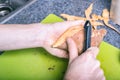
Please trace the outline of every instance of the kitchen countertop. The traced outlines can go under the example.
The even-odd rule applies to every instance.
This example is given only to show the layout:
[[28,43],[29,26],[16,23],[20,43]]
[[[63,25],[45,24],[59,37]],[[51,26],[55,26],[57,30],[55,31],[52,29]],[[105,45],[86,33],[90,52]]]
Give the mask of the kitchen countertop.
[[[110,6],[111,0],[37,0],[37,1],[25,9],[20,12],[4,24],[22,24],[37,23],[41,21],[43,19],[48,15],[52,13],[53,13],[59,16],[61,13],[65,13],[78,16],[83,16],[83,17],[85,16],[84,13],[85,10],[93,1],[94,3],[93,13],[95,13],[99,15],[101,14],[103,9],[106,8],[109,10],[110,10]],[[108,30],[106,37],[105,35],[104,41],[105,41],[111,44],[116,47],[120,48],[120,35],[114,31],[109,28],[105,26],[101,27],[103,28],[103,27],[107,29],[107,32]],[[109,22],[113,25],[120,31],[120,26],[116,25],[111,21]]]

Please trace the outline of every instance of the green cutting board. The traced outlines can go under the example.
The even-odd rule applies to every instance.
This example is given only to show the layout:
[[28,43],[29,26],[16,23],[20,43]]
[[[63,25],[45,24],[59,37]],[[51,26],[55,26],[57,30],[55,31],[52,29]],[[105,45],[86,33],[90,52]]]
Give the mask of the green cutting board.
[[[66,69],[67,68],[67,64],[68,60],[66,59],[62,59],[55,57],[51,55],[46,51],[42,48],[35,48],[31,49],[25,49],[21,50],[7,51],[3,53],[5,54],[0,55],[0,80],[35,80],[62,80]],[[120,80],[119,74],[120,72],[120,49],[116,48],[109,44],[105,42],[102,42],[100,46],[100,52],[97,58],[101,63],[101,68],[104,70],[107,80]],[[64,21],[62,19],[53,14],[49,14],[42,22],[43,23],[51,23]]]

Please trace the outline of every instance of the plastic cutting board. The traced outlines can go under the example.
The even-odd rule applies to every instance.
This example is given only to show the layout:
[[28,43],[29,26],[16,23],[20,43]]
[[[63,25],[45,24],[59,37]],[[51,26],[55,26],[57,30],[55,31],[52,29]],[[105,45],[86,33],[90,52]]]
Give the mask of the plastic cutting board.
[[[46,51],[42,48],[35,48],[31,49],[27,49],[19,50],[7,51],[0,55],[0,80],[35,80],[62,80],[66,69],[67,68],[67,64],[68,60],[66,59],[62,59],[55,57],[51,55]],[[120,49],[117,48],[105,42],[102,42],[100,46],[100,52],[97,58],[101,63],[101,68],[103,69],[107,80],[120,80]],[[51,23],[64,21],[61,18],[53,14],[49,14],[42,22],[43,23]]]

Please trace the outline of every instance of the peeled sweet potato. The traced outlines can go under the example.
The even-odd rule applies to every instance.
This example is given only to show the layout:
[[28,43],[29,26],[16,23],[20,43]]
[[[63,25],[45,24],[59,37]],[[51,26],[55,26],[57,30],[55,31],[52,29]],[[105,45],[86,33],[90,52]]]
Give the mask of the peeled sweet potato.
[[[105,29],[101,29],[99,30],[92,30],[91,41],[91,46],[95,46],[99,47],[100,44],[103,39],[103,38],[105,35],[106,34],[106,30]],[[84,34],[84,30],[85,29],[81,30],[80,31],[76,33],[72,36],[71,37],[75,42],[77,46],[79,54],[83,52],[84,44],[85,38]],[[65,42],[58,46],[55,47],[58,48],[62,49],[67,50],[67,46],[66,41]],[[60,37],[58,40],[59,42]],[[64,34],[63,33],[63,35],[64,35]],[[61,36],[62,36],[62,35],[61,34]],[[69,37],[70,37],[70,36],[69,35]],[[54,44],[55,44],[55,43],[54,42]]]

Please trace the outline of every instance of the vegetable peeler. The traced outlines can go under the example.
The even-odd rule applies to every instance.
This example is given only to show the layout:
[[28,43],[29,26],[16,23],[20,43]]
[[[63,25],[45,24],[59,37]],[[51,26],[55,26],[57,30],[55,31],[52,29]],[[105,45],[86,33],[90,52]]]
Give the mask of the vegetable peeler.
[[91,33],[92,35],[91,31],[92,33],[92,28],[91,24],[89,20],[88,19],[85,23],[84,28],[85,36],[84,49],[83,51],[86,51],[91,45]]

